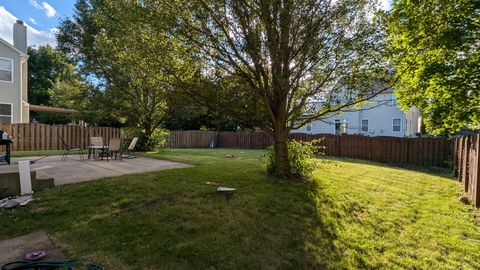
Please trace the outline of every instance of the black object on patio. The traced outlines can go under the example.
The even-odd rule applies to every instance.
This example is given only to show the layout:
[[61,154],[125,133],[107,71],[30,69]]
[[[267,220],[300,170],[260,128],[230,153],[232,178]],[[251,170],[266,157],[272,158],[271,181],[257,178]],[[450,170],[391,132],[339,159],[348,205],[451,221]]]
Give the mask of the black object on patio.
[[70,152],[75,151],[79,151],[81,160],[84,160],[83,151],[83,150],[81,147],[68,145],[63,138],[64,137],[59,137],[61,141],[63,147],[64,153],[62,156],[61,160],[64,161],[65,161],[70,153]]

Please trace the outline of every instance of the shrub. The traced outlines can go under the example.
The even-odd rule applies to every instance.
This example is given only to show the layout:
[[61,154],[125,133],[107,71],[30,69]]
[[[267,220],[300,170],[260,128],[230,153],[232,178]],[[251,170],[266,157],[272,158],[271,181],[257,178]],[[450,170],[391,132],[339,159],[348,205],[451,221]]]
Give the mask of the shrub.
[[[137,144],[136,149],[142,151],[146,151],[159,150],[165,148],[167,145],[167,138],[170,132],[168,130],[160,128],[155,129],[149,138],[146,137],[144,132],[140,128],[132,127],[123,128],[123,132],[127,138],[139,137]],[[124,142],[126,145],[130,143],[130,141],[126,140]]]
[[170,133],[170,131],[165,129],[159,128],[152,133],[152,134],[150,138],[151,144],[153,146],[153,150],[160,150],[166,147],[168,142],[167,141],[168,136]]
[[[288,153],[287,157],[288,161],[287,170],[287,175],[291,177],[303,177],[309,175],[317,168],[319,161],[311,159],[316,156],[324,155],[323,151],[325,147],[319,145],[322,139],[318,139],[308,142],[292,140],[287,142],[287,149]],[[274,146],[270,146],[266,155],[267,157],[267,163],[266,165],[268,174],[274,174],[276,168]]]

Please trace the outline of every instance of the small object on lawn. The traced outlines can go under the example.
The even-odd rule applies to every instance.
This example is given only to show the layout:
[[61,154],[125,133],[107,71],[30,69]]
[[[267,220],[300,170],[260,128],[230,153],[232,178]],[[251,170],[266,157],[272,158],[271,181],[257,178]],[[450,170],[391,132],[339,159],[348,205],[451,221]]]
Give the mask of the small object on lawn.
[[236,191],[236,189],[235,188],[223,187],[218,187],[217,189],[217,193],[221,193],[224,194],[227,201],[228,202],[232,199],[233,195]]
[[34,200],[33,197],[29,196],[31,197],[27,199],[22,202],[19,203],[20,206],[24,206],[28,204],[30,202]]
[[95,263],[87,263],[86,265],[86,269],[89,270],[103,270],[103,268],[99,265]]
[[8,200],[2,207],[2,208],[9,209],[13,208],[19,205],[20,204],[16,201],[12,199],[10,200]]
[[226,154],[225,157],[228,158],[235,158],[235,155],[233,154]]
[[459,199],[460,202],[464,204],[468,205],[472,204],[471,198],[467,195],[462,195]]
[[4,198],[6,199],[1,199],[0,202],[0,208],[3,208],[4,204],[5,206],[9,200],[8,198]]
[[30,195],[24,195],[26,196],[21,196],[13,198],[1,200],[0,203],[0,208],[4,208],[7,209],[16,207],[20,205],[20,206],[24,206],[28,204],[30,202],[34,200],[32,196]]
[[212,181],[209,181],[204,184],[208,185],[213,186],[218,186],[218,184]]
[[49,254],[49,249],[48,249],[44,248],[46,249],[42,249],[34,250],[30,251],[24,254],[23,258],[24,260],[33,261],[41,260]]

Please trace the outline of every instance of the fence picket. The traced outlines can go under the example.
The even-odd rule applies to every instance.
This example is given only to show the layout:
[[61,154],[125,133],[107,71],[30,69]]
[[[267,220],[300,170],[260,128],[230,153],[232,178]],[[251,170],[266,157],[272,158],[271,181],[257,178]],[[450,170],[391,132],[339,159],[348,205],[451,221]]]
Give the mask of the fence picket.
[[89,137],[95,134],[103,136],[107,143],[111,137],[118,137],[120,133],[120,128],[100,128],[76,126],[64,125],[49,125],[30,123],[32,124],[4,124],[0,125],[0,129],[8,133],[11,137],[13,143],[12,146],[12,151],[52,150],[58,150],[63,148],[61,143],[59,137],[63,137],[66,142],[74,146],[81,146],[85,148],[89,142]]

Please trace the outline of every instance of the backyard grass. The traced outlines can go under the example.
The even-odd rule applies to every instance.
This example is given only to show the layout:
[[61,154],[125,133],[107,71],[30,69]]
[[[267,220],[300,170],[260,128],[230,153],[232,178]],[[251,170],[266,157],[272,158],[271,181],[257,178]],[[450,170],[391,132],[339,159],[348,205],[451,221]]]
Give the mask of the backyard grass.
[[[194,167],[118,177],[55,188],[34,194],[38,200],[23,208],[12,211],[0,211],[0,240],[40,230],[47,231],[55,243],[63,248],[71,258],[98,261],[109,269],[480,269],[480,228],[478,224],[479,211],[458,202],[461,186],[450,177],[427,171],[415,171],[355,160],[336,159],[321,166],[307,183],[292,183],[264,177],[261,158],[264,151],[221,150],[167,150],[157,153],[146,153],[147,156],[192,164]],[[224,197],[216,194],[214,187],[204,185],[208,180],[239,189],[228,204]],[[237,157],[229,160],[223,156],[227,153],[234,153]]]

